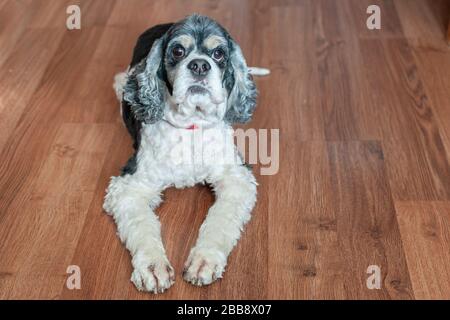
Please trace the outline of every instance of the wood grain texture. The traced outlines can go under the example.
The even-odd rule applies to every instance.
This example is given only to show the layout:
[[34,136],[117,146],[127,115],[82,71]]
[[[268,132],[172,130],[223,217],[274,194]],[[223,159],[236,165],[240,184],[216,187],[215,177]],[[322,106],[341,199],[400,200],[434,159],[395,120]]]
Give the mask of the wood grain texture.
[[405,36],[412,45],[424,48],[437,48],[446,49],[446,33],[450,11],[450,3],[445,0],[435,0],[431,1],[415,0],[409,1],[393,1],[401,20]]
[[447,42],[450,46],[450,20],[447,27]]
[[430,202],[395,202],[397,212],[400,230],[405,247],[406,256],[410,272],[415,295],[417,299],[450,299],[450,202],[443,202],[434,201]]
[[[74,245],[79,237],[87,209],[94,195],[94,190],[107,148],[111,140],[114,126],[110,124],[67,124],[62,125],[56,135],[56,140],[52,143],[50,153],[33,184],[29,186],[30,194],[28,200],[15,215],[7,215],[2,222],[2,226],[7,225],[11,227],[7,230],[2,230],[1,249],[3,258],[0,263],[0,269],[9,271],[15,275],[2,283],[2,294],[8,294],[8,298],[19,298],[25,295],[30,298],[54,298],[60,291],[60,283],[65,277],[65,266],[69,265],[70,252],[74,250]],[[5,255],[5,251],[12,251],[15,255]],[[22,242],[23,238],[16,235],[22,235],[28,241]]]
[[[164,1],[130,0],[24,1],[0,0],[0,191],[0,299],[420,299],[450,298],[450,204],[450,93],[450,54],[445,38],[449,2],[442,0],[288,0]],[[214,196],[206,186],[165,191],[163,204],[157,209],[168,256],[176,272],[176,284],[165,293],[157,296],[138,292],[130,281],[131,263],[129,254],[117,237],[115,223],[102,210],[104,193],[110,177],[117,174],[131,152],[131,140],[121,123],[118,104],[111,86],[114,74],[126,68],[137,36],[150,25],[181,19],[193,11],[218,19],[241,45],[249,65],[270,67],[271,76],[256,79],[260,93],[258,108],[251,123],[242,128],[280,129],[280,169],[274,176],[260,176],[260,165],[253,166],[258,182],[258,201],[252,219],[231,256],[223,279],[205,288],[194,287],[181,279],[183,265]],[[67,4],[79,4],[82,12],[82,29],[69,31],[65,26]],[[368,4],[380,5],[382,13],[382,30],[367,30],[366,24]],[[379,265],[383,283],[380,290],[369,290],[366,285],[368,265]],[[68,290],[66,268],[77,264],[81,270],[81,290]]]
[[[450,141],[450,108],[447,107],[450,105],[450,95],[447,90],[450,86],[450,80],[448,76],[446,76],[450,71],[450,62],[448,58],[448,51],[440,50],[433,50],[414,47],[414,52],[422,78],[430,79],[424,83],[426,91],[430,93],[429,97],[432,102],[431,106],[436,117],[436,121],[444,141]],[[450,150],[450,145],[446,144],[447,150]]]
[[[367,78],[365,91],[368,95],[366,101],[370,107],[372,115],[372,125],[375,125],[383,142],[383,146],[386,150],[386,159],[388,172],[394,198],[402,200],[416,199],[429,200],[449,199],[449,164],[432,105],[419,74],[417,65],[410,48],[404,40],[390,39],[385,41],[379,40],[364,40],[360,41],[364,59],[367,67],[365,71]],[[417,179],[411,172],[416,172],[422,179]]]
[[[312,142],[304,142],[298,145],[290,145],[285,148],[291,150],[280,170],[281,179],[275,182],[269,197],[270,209],[281,214],[272,220],[269,218],[269,266],[275,281],[270,282],[271,298],[301,298],[354,299],[358,298],[371,299],[407,299],[413,297],[412,291],[397,225],[395,212],[388,183],[386,178],[382,151],[379,142],[366,142]],[[389,270],[384,276],[383,290],[368,290],[365,281],[367,277],[366,270],[369,265],[378,265],[383,270]],[[292,173],[290,163],[297,162],[302,169]],[[284,201],[276,201],[282,194]]]

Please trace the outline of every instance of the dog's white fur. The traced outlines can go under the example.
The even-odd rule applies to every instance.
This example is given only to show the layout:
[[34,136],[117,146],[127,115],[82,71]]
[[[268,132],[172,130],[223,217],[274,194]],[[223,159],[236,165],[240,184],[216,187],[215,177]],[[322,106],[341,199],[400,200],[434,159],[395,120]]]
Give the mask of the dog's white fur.
[[[207,183],[212,186],[216,196],[216,202],[209,210],[207,216],[200,229],[196,244],[191,250],[186,262],[184,276],[185,280],[197,285],[206,285],[221,277],[227,263],[227,257],[237,242],[244,224],[248,221],[256,200],[256,182],[254,176],[236,155],[237,151],[232,139],[233,129],[222,120],[227,97],[214,103],[217,107],[214,112],[209,110],[210,106],[203,95],[199,97],[182,94],[173,96],[185,96],[184,100],[179,102],[178,109],[174,110],[174,104],[166,98],[165,120],[150,124],[144,124],[141,133],[141,143],[137,156],[138,168],[134,174],[115,177],[111,178],[104,204],[105,211],[112,215],[117,223],[119,236],[126,245],[132,256],[133,273],[131,279],[139,290],[161,292],[170,287],[174,282],[174,271],[166,255],[161,237],[159,220],[154,211],[161,202],[161,194],[166,187],[174,186],[178,188],[190,187],[197,183]],[[208,121],[209,126],[204,126],[199,136],[199,130],[186,130],[183,126],[192,122],[193,110],[182,110],[182,108],[195,108],[198,103],[202,104],[202,117],[208,117],[212,112],[217,121]],[[114,86],[117,96],[121,99],[126,76],[117,75]],[[197,157],[195,153],[202,149],[201,161],[188,161]],[[183,120],[175,117],[179,114],[184,114]],[[223,162],[218,161],[217,154],[221,154]],[[183,150],[183,157],[176,151]],[[195,99],[194,103],[188,103],[189,99]],[[181,90],[175,85],[173,90]],[[181,84],[187,84],[185,79]]]

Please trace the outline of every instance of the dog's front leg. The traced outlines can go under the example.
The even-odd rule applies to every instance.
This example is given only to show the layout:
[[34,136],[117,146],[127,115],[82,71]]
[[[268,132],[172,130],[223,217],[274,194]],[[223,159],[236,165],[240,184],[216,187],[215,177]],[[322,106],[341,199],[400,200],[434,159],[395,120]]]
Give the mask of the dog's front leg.
[[210,209],[205,220],[200,229],[198,239],[195,246],[191,250],[185,266],[184,279],[196,285],[206,285],[211,283],[217,279],[222,277],[227,261],[227,257],[239,239],[241,231],[245,223],[249,221],[256,199],[256,181],[250,170],[244,166],[234,166],[224,171],[220,176],[213,177],[208,182],[212,183],[216,196],[216,201]]
[[111,214],[114,218],[118,228],[118,234],[132,255],[132,264],[134,268],[131,279],[138,289],[157,293],[162,292],[174,283],[174,272],[167,258],[161,237],[160,228],[160,223],[153,210],[158,206],[161,200],[160,195],[161,189],[150,185],[143,181],[140,181],[136,175],[126,175],[121,177],[113,177],[108,188],[104,204],[105,211]]

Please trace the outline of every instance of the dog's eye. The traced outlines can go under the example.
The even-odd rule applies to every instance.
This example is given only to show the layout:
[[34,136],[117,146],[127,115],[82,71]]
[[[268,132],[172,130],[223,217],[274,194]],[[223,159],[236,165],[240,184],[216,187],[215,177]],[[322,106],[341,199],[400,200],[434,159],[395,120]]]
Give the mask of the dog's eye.
[[212,55],[213,59],[214,59],[219,62],[223,60],[224,56],[224,51],[221,49],[219,48],[215,50],[214,51]]
[[181,46],[179,45],[177,46],[172,49],[172,53],[174,57],[178,59],[182,58],[185,54],[185,49]]

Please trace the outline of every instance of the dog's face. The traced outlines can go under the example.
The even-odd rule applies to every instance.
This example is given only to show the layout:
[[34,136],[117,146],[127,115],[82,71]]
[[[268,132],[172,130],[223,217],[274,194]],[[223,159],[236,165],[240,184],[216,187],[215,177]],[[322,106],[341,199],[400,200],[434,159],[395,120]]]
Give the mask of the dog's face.
[[168,81],[173,88],[172,93],[168,98],[172,102],[166,112],[166,116],[170,121],[182,126],[194,123],[204,125],[216,122],[224,117],[226,106],[227,91],[223,84],[223,80],[229,57],[229,43],[223,30],[216,24],[211,23],[209,19],[202,23],[191,20],[184,21],[176,25],[168,34],[168,41],[165,52],[164,63]]
[[125,89],[124,99],[130,103],[136,118],[147,123],[152,123],[163,119],[178,127],[187,127],[194,125],[207,126],[225,120],[231,123],[238,122],[247,122],[250,118],[256,103],[256,89],[248,70],[240,48],[231,38],[224,28],[214,21],[204,16],[192,15],[172,26],[162,38],[156,40],[148,56],[131,73]]

